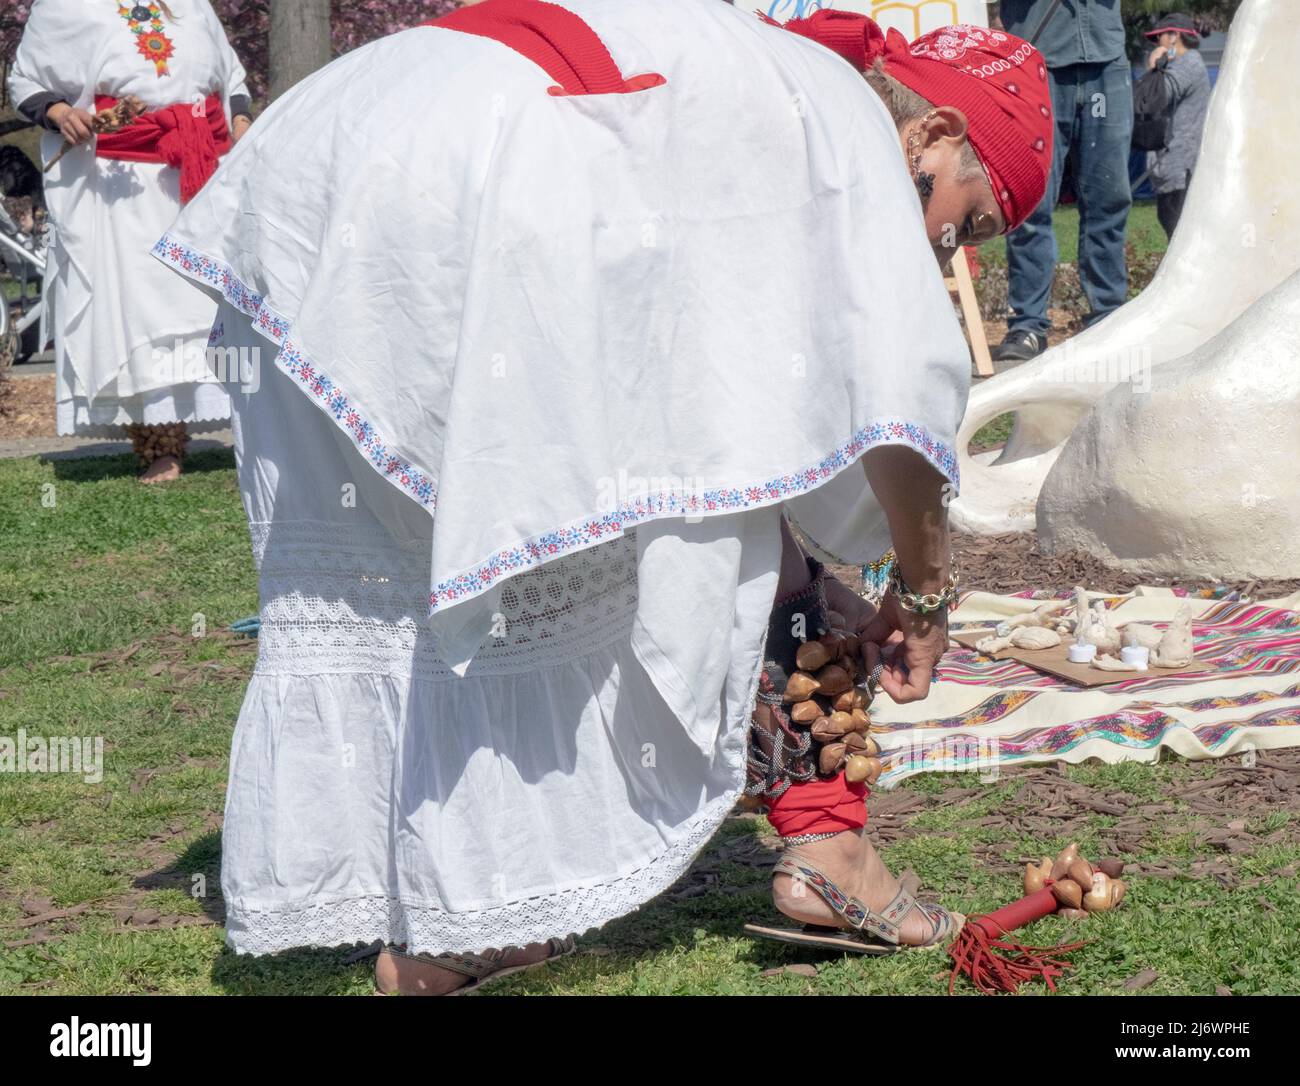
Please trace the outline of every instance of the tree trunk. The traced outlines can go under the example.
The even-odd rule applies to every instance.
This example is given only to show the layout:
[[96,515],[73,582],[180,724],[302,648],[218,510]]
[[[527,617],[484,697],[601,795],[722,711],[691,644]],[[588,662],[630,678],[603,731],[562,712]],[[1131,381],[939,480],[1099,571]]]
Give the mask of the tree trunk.
[[290,87],[331,60],[330,23],[330,0],[271,0],[269,7],[269,99],[273,100]]

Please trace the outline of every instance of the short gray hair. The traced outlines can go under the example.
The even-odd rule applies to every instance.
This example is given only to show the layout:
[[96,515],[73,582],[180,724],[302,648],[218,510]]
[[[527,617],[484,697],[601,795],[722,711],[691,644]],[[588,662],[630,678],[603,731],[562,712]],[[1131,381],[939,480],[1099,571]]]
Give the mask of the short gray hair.
[[[922,118],[934,108],[934,104],[884,71],[883,59],[878,57],[863,77],[880,98],[888,110],[897,128],[901,130],[909,122]],[[968,137],[962,149],[959,179],[963,181],[975,176],[986,176],[984,168]]]

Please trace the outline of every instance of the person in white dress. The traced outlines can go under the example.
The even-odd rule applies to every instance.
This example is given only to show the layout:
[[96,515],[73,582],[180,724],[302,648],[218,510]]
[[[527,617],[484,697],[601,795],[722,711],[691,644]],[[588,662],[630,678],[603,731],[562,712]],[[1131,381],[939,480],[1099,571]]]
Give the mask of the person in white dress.
[[[488,0],[350,52],[279,99],[154,249],[159,258],[220,303],[213,343],[240,380],[231,389],[241,488],[260,574],[259,655],[234,736],[221,865],[228,941],[240,954],[376,941],[380,990],[445,993],[568,950],[569,937],[629,912],[675,882],[744,794],[766,804],[794,850],[872,912],[871,932],[894,946],[932,944],[952,934],[953,915],[902,892],[863,834],[865,789],[836,767],[806,769],[806,723],[785,756],[771,757],[795,613],[812,636],[832,608],[855,634],[888,697],[920,699],[947,641],[943,611],[890,595],[879,612],[832,582],[798,548],[793,524],[828,556],[872,562],[893,542],[905,586],[951,600],[945,503],[956,484],[955,438],[969,385],[970,357],[939,269],[953,247],[1010,229],[1041,199],[1051,153],[1036,145],[1046,84],[1031,46],[985,28],[955,27],[910,45],[858,16],[777,26],[714,1]],[[795,920],[835,926],[802,897],[777,872],[776,904]]]
[[[46,282],[56,358],[56,418],[58,433],[119,437],[127,426],[145,467],[144,482],[164,481],[178,476],[188,431],[228,426],[230,398],[204,358],[216,304],[182,286],[150,257],[152,245],[252,121],[245,74],[208,0],[35,0],[11,69],[8,90],[19,111],[47,129],[40,148],[47,164],[67,148],[45,177],[45,197],[54,231]],[[96,135],[91,126],[95,113],[134,96],[147,111],[121,132]]]

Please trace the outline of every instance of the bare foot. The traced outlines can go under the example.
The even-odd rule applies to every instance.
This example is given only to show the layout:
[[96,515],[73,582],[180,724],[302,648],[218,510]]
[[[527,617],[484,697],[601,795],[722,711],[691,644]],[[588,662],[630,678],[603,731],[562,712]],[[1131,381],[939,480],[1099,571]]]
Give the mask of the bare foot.
[[[459,972],[439,966],[430,961],[394,955],[387,947],[382,950],[376,963],[376,986],[381,993],[388,994],[431,996],[445,995],[470,983],[472,979]],[[541,963],[548,957],[550,947],[545,943],[533,943],[523,947],[510,947],[505,950],[499,964],[500,968]]]
[[173,481],[181,476],[181,466],[179,460],[174,456],[167,455],[159,457],[152,462],[143,474],[139,478],[140,483],[153,484]]
[[[832,838],[787,848],[785,855],[794,862],[803,859],[822,871],[845,893],[857,898],[873,911],[883,910],[891,903],[899,888],[899,883],[889,872],[863,831],[845,831]],[[801,923],[832,927],[848,927],[815,890],[788,875],[776,874],[773,881],[774,904],[782,913]],[[911,909],[904,917],[900,926],[900,944],[914,946],[926,943],[934,933],[934,924],[918,909]]]

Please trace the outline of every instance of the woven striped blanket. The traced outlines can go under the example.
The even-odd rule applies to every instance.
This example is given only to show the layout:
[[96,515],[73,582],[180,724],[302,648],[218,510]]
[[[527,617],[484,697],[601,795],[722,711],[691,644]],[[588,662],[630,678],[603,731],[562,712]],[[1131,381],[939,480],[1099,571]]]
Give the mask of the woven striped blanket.
[[[1300,745],[1300,595],[1257,603],[1209,593],[1194,597],[1167,589],[1140,588],[1123,596],[1090,595],[1106,601],[1118,626],[1130,620],[1160,624],[1170,621],[1181,602],[1192,607],[1196,657],[1214,671],[1179,677],[1155,670],[1108,686],[1085,689],[1011,660],[997,661],[954,644],[944,657],[926,701],[897,706],[882,693],[872,707],[873,731],[882,747],[885,766],[879,785],[887,789],[915,773],[976,771],[990,780],[1003,765],[1086,760],[1155,762],[1164,747],[1188,758],[1217,758],[1235,754],[1248,761],[1257,750]],[[950,616],[953,631],[991,625],[1054,597],[1044,593],[1003,596],[973,591],[963,596]]]

